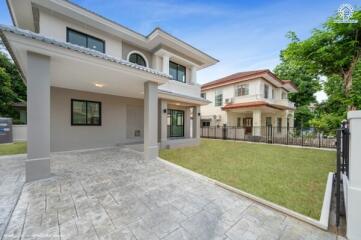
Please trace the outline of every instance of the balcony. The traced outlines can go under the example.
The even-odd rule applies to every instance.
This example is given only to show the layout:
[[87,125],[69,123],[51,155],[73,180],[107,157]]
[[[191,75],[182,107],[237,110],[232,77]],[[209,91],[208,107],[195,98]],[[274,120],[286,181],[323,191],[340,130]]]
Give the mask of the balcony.
[[256,94],[252,95],[239,96],[231,98],[230,97],[231,102],[229,103],[244,103],[256,101],[264,101],[269,103],[272,104],[284,106],[290,108],[295,108],[295,104],[287,99],[280,99],[264,98],[264,95],[262,94]]
[[201,88],[199,84],[192,84],[179,82],[174,80],[171,80],[166,83],[157,87],[161,90],[170,92],[184,95],[192,97],[200,98]]

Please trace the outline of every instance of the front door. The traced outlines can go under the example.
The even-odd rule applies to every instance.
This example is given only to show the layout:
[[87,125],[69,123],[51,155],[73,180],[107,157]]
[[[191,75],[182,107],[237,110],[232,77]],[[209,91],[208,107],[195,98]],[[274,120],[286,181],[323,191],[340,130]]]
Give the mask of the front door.
[[180,110],[168,109],[167,123],[168,131],[168,137],[184,137],[184,111]]
[[250,134],[252,133],[253,119],[254,118],[244,118],[243,121],[243,125],[245,129],[245,134]]

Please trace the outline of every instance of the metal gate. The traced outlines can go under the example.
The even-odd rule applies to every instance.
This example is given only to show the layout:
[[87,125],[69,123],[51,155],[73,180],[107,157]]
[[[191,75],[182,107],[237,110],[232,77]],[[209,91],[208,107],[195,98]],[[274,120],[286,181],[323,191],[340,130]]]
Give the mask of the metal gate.
[[349,137],[350,133],[349,131],[348,124],[346,121],[342,123],[342,127],[336,131],[337,140],[336,144],[337,152],[337,167],[335,175],[335,185],[336,207],[336,226],[338,227],[340,223],[340,216],[345,216],[346,213],[345,204],[347,201],[347,195],[345,195],[346,191],[343,191],[343,187],[347,184],[349,173]]

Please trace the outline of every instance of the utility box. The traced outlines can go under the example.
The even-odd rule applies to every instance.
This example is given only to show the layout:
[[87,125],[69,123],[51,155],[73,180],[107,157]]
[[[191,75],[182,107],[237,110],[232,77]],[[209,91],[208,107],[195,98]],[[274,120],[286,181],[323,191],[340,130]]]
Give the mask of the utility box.
[[0,118],[0,144],[3,143],[11,143],[13,142],[12,131],[12,119],[10,118]]

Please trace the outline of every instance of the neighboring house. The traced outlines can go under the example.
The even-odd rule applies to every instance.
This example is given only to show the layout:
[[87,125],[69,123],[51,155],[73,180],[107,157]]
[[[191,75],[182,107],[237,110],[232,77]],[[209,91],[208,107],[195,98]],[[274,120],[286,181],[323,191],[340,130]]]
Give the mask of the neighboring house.
[[258,136],[263,136],[269,130],[273,131],[281,135],[285,134],[287,128],[292,128],[294,123],[294,104],[288,100],[288,92],[297,92],[297,89],[290,80],[279,80],[270,70],[257,70],[259,71],[240,72],[202,85],[201,92],[201,97],[213,102],[209,104],[201,107],[201,127],[216,126],[221,126],[225,125],[240,128],[238,138],[245,135]]
[[199,143],[200,106],[209,102],[200,97],[200,86],[197,82],[197,71],[215,64],[217,60],[157,27],[149,35],[145,36],[85,9],[69,1],[61,0],[8,0],[8,6],[15,27],[9,26],[0,26],[1,37],[18,67],[27,86],[28,160],[26,164],[27,180],[50,176],[50,152],[106,147],[119,144],[144,143],[144,159],[152,159],[158,157],[158,148],[191,145]]

